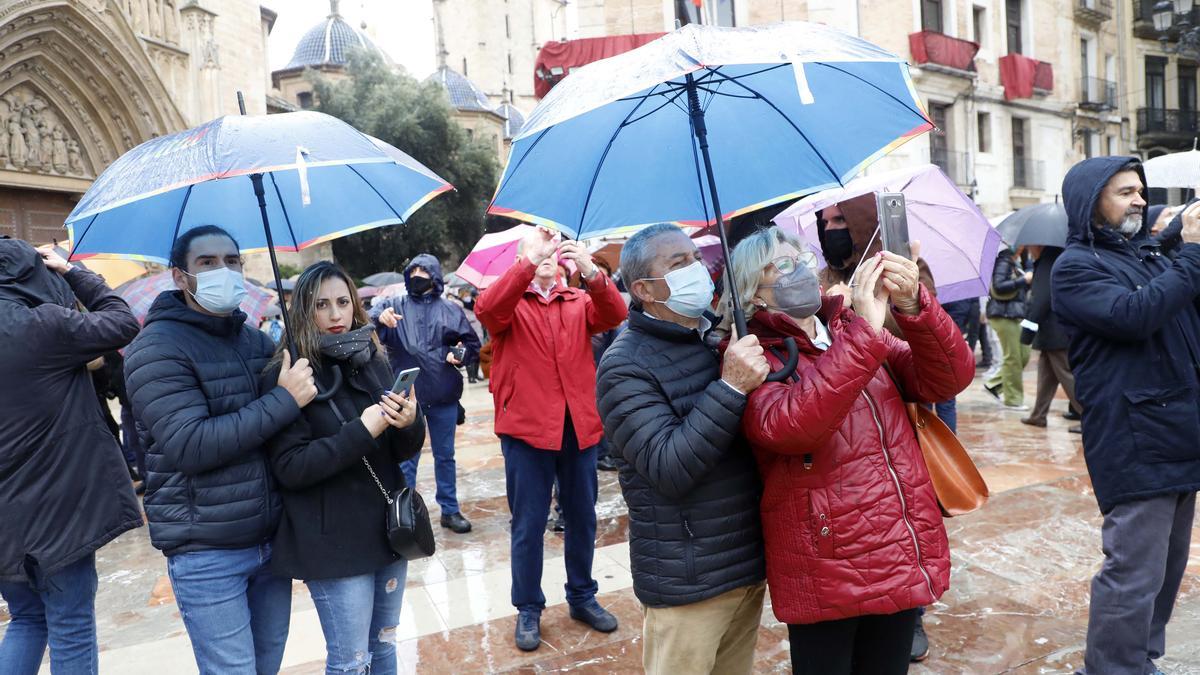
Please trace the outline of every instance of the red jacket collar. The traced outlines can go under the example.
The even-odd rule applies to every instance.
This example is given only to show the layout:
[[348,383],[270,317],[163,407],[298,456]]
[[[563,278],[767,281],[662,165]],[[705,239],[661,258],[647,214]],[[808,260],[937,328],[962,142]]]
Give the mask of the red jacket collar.
[[[754,314],[748,322],[748,328],[751,333],[758,336],[763,347],[780,346],[787,337],[796,338],[799,346],[814,352],[818,351],[801,327],[793,319],[782,312],[769,312],[761,311]],[[822,296],[822,305],[816,316],[823,322],[832,334],[854,318],[852,311],[844,306],[843,296]]]

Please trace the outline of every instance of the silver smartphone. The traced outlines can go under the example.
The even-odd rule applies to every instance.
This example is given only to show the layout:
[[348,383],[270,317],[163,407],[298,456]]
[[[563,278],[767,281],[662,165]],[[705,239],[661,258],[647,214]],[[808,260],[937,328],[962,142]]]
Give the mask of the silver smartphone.
[[402,394],[406,396],[410,394],[413,383],[414,384],[421,369],[417,367],[402,370],[398,375],[390,391],[394,393]]
[[911,258],[911,251],[904,193],[896,192],[876,192],[878,219],[882,245],[884,249],[906,259]]

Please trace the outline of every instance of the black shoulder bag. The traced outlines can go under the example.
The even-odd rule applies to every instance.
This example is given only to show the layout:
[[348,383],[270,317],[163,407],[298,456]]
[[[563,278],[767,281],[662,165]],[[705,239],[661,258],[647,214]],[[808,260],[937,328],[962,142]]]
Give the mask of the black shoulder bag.
[[[423,499],[413,486],[407,486],[390,493],[384,488],[381,481],[364,455],[361,459],[387,503],[386,533],[391,549],[397,554],[409,561],[431,556],[435,551],[435,542],[429,514]],[[347,421],[331,398],[328,402],[340,423],[344,425]]]

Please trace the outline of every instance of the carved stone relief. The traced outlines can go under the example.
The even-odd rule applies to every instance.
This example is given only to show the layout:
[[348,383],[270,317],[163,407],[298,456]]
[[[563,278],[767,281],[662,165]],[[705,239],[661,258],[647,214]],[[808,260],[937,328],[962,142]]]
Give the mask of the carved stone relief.
[[0,95],[0,168],[53,175],[91,177],[78,140],[68,126],[62,115],[26,85],[20,85]]
[[180,44],[180,21],[178,9],[179,0],[123,0],[119,3],[131,26],[136,33],[172,44]]

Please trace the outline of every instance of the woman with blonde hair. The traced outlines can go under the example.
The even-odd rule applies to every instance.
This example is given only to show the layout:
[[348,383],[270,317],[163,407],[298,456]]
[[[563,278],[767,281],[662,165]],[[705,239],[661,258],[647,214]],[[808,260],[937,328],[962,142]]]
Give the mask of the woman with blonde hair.
[[[774,370],[781,366],[783,340],[794,338],[801,355],[795,374],[781,383],[766,382],[750,394],[741,427],[753,450],[765,488],[760,505],[772,607],[778,619],[788,625],[793,671],[799,674],[843,675],[853,673],[884,675],[907,672],[918,609],[935,601],[949,586],[948,540],[932,485],[904,405],[905,401],[933,402],[951,398],[972,382],[973,358],[953,321],[919,282],[916,263],[885,251],[865,258],[850,280],[850,307],[844,307],[842,296],[822,296],[813,255],[797,240],[775,227],[749,235],[732,252],[730,264],[749,317],[748,330],[758,337]],[[883,328],[884,317],[891,314],[907,339],[899,339]]]
[[[365,672],[391,674],[397,670],[394,640],[406,581],[407,562],[391,550],[386,533],[388,495],[406,485],[398,464],[419,452],[425,440],[425,427],[414,395],[391,391],[391,369],[350,278],[338,265],[322,260],[301,273],[288,309],[297,358],[308,358],[322,391],[341,381],[330,400],[306,405],[297,421],[271,440],[269,447],[273,475],[280,484],[284,512],[273,543],[273,572],[305,581],[315,604],[327,645],[326,673]],[[275,383],[287,337],[262,377],[265,384]]]

